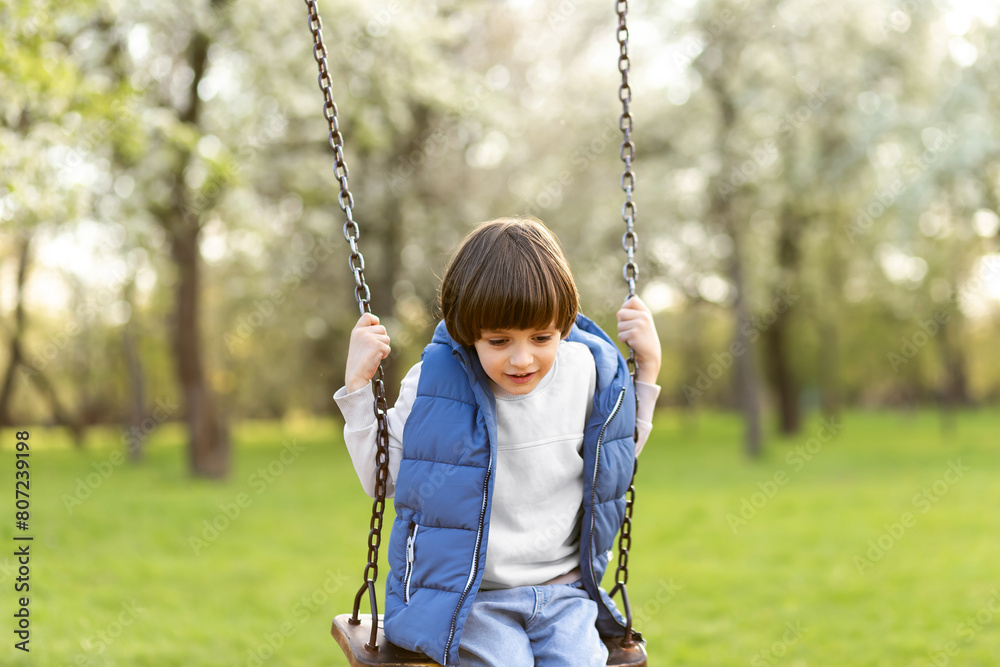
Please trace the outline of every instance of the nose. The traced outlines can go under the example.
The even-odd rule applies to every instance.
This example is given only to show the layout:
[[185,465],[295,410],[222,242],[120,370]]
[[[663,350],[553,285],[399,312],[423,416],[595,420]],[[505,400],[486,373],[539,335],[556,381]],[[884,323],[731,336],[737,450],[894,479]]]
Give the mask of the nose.
[[510,362],[513,367],[518,368],[524,368],[529,367],[533,360],[533,356],[528,345],[515,345],[511,353]]

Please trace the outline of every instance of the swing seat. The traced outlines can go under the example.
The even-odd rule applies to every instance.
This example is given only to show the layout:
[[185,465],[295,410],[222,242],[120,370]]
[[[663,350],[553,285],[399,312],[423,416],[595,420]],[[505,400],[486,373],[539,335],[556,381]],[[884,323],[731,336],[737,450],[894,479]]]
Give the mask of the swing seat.
[[[342,614],[335,617],[332,626],[331,633],[338,643],[348,659],[351,667],[381,666],[386,667],[432,667],[440,664],[421,653],[415,653],[394,645],[386,641],[382,628],[382,619],[380,615],[377,639],[378,651],[368,650],[365,646],[370,639],[371,627],[371,614],[359,615],[360,624],[354,625],[350,623],[351,614]],[[608,666],[635,667],[646,667],[647,663],[644,640],[630,647],[622,647],[615,639],[603,639],[609,651]]]

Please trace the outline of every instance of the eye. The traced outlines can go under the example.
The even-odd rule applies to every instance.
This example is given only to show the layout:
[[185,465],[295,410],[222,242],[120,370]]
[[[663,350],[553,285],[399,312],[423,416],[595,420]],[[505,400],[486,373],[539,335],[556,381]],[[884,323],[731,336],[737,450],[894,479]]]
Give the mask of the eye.
[[493,338],[488,340],[488,345],[495,347],[499,347],[505,344],[507,340],[497,338]]
[[543,343],[550,342],[554,337],[550,334],[540,335],[535,337],[536,342]]

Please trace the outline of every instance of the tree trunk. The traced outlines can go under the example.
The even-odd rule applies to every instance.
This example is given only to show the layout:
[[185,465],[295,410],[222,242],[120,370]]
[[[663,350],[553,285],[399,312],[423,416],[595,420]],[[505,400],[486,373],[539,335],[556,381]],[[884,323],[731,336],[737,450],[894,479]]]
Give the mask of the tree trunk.
[[[131,390],[129,394],[130,400],[128,425],[132,433],[141,433],[143,429],[143,423],[147,416],[146,409],[145,377],[141,359],[133,333],[134,325],[132,318],[124,326],[122,334],[123,352]],[[134,462],[140,462],[144,457],[145,451],[145,438],[133,437],[128,439],[128,456]],[[126,303],[132,304],[131,296],[134,283],[130,282],[126,287],[124,296]],[[135,307],[131,310],[135,314]]]
[[[184,179],[184,173],[191,160],[190,152],[183,148],[179,153],[174,173],[170,207],[159,212],[160,222],[170,237],[172,255],[177,271],[172,339],[175,367],[183,396],[183,403],[189,435],[188,451],[189,469],[194,476],[223,477],[228,473],[230,458],[230,443],[227,425],[206,378],[201,342],[200,299],[200,265],[199,242],[202,210],[195,210]],[[188,63],[194,75],[190,84],[187,107],[177,111],[180,121],[199,128],[201,108],[198,87],[206,71],[210,41],[205,33],[198,31],[192,37],[187,48]]]
[[839,373],[839,331],[838,324],[842,310],[839,297],[844,281],[845,264],[841,259],[838,248],[834,245],[828,252],[825,259],[824,279],[815,300],[821,306],[813,310],[812,317],[818,324],[818,336],[819,344],[817,362],[821,412],[824,417],[831,419],[840,415],[842,404]]
[[798,397],[798,387],[791,368],[790,353],[789,317],[787,312],[775,314],[777,318],[762,334],[765,353],[766,372],[776,399],[779,431],[786,435],[797,433],[800,427],[800,409]]
[[742,263],[743,242],[741,232],[736,223],[733,197],[724,193],[722,186],[729,171],[728,167],[734,162],[729,153],[726,141],[736,123],[737,110],[723,80],[719,76],[727,69],[725,65],[718,67],[714,74],[704,73],[708,86],[714,94],[719,107],[721,121],[716,133],[716,150],[722,158],[722,168],[711,184],[710,216],[731,236],[733,243],[732,258],[728,268],[729,277],[736,294],[733,310],[735,318],[734,347],[737,397],[744,419],[744,452],[751,458],[758,458],[762,452],[760,405],[760,379],[756,366],[754,351],[749,340],[749,333],[752,329],[746,297],[745,278]]
[[26,326],[26,319],[23,300],[27,269],[30,262],[31,231],[27,231],[22,237],[16,283],[15,327],[10,346],[9,362],[0,391],[0,426],[15,426],[10,413],[10,405],[14,392],[14,375],[20,369],[23,378],[34,383],[37,389],[50,403],[53,423],[69,428],[75,447],[82,448],[84,431],[81,422],[68,413],[59,400],[54,388],[39,368],[35,368],[24,356],[21,343]]
[[956,329],[961,327],[960,313],[953,312],[949,320],[941,324],[938,335],[941,341],[944,365],[944,384],[943,391],[947,404],[953,407],[967,405],[970,401],[968,390],[968,379],[965,367],[965,356],[961,346],[953,343]]
[[[218,411],[214,395],[206,380],[200,336],[200,260],[198,242],[200,227],[189,219],[175,224],[171,248],[173,258],[179,273],[175,292],[176,306],[173,334],[173,345],[176,368],[182,391],[189,434],[189,465],[193,475],[210,477],[224,477],[229,470],[230,449],[227,426]],[[187,216],[178,211],[182,219]],[[182,181],[177,187],[184,188]]]
[[[400,257],[404,240],[403,219],[404,202],[400,193],[391,189],[377,202],[368,202],[365,209],[378,212],[369,219],[377,219],[382,222],[376,233],[364,235],[365,243],[378,243],[380,261],[375,269],[369,264],[368,275],[374,277],[368,281],[371,294],[371,312],[381,317],[395,317],[394,288],[402,273],[402,264]],[[424,149],[419,140],[431,135],[432,113],[427,105],[419,104],[412,110],[413,126],[408,134],[398,142],[388,164],[398,164],[399,160]],[[386,400],[389,406],[395,403],[404,371],[397,361],[395,354],[382,362]],[[410,178],[420,178],[415,172]],[[436,122],[444,122],[439,118]]]
[[[370,242],[377,238],[380,249],[381,262],[374,274],[374,280],[369,281],[371,296],[371,306],[373,313],[382,317],[395,317],[395,301],[393,297],[393,288],[401,273],[402,216],[401,203],[397,195],[389,194],[384,202],[378,207],[383,216],[382,229],[377,235],[368,235],[366,239]],[[399,366],[399,357],[395,354],[382,361],[384,387],[387,404],[391,406],[395,403],[403,375]]]
[[956,326],[956,320],[961,317],[956,308],[950,315],[950,319],[940,325],[940,329],[937,334],[939,339],[943,365],[943,373],[942,386],[939,391],[942,422],[942,430],[946,433],[954,432],[956,425],[956,409],[969,403],[967,375],[965,371],[965,357],[960,345],[953,344],[952,340]]
[[14,390],[14,377],[22,359],[21,341],[25,326],[25,317],[23,300],[24,292],[24,286],[29,259],[29,253],[31,238],[31,232],[27,231],[23,233],[18,256],[18,266],[16,278],[16,301],[14,323],[14,329],[9,348],[9,362],[6,370],[0,395],[0,426],[13,426],[10,412],[10,405]]
[[[789,435],[799,432],[801,419],[798,383],[792,367],[791,354],[791,317],[793,301],[781,296],[785,308],[774,307],[775,321],[767,326],[763,332],[767,376],[776,398],[779,430],[782,434]],[[799,284],[801,218],[793,213],[788,206],[783,206],[781,214],[781,230],[778,240],[777,256],[781,272],[779,280],[780,288],[796,296],[800,293]]]
[[821,319],[819,325],[819,357],[818,364],[820,392],[820,405],[823,416],[829,419],[839,416],[841,407],[840,402],[838,372],[839,365],[838,344],[838,332],[835,324]]
[[760,380],[756,366],[754,350],[750,342],[748,333],[751,329],[749,311],[746,303],[743,271],[740,257],[741,249],[740,234],[733,228],[732,233],[734,244],[732,260],[730,267],[730,279],[736,291],[736,299],[734,306],[736,325],[734,336],[735,350],[741,351],[736,362],[736,378],[738,398],[745,421],[744,446],[745,452],[749,458],[758,458],[762,452],[760,405]]

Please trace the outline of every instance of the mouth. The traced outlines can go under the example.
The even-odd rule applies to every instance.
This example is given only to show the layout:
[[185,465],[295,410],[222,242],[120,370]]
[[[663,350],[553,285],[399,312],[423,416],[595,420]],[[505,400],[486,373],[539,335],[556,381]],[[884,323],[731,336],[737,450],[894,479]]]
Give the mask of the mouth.
[[529,372],[531,373],[515,374],[506,374],[509,379],[516,384],[524,384],[529,382],[534,376],[536,372]]

